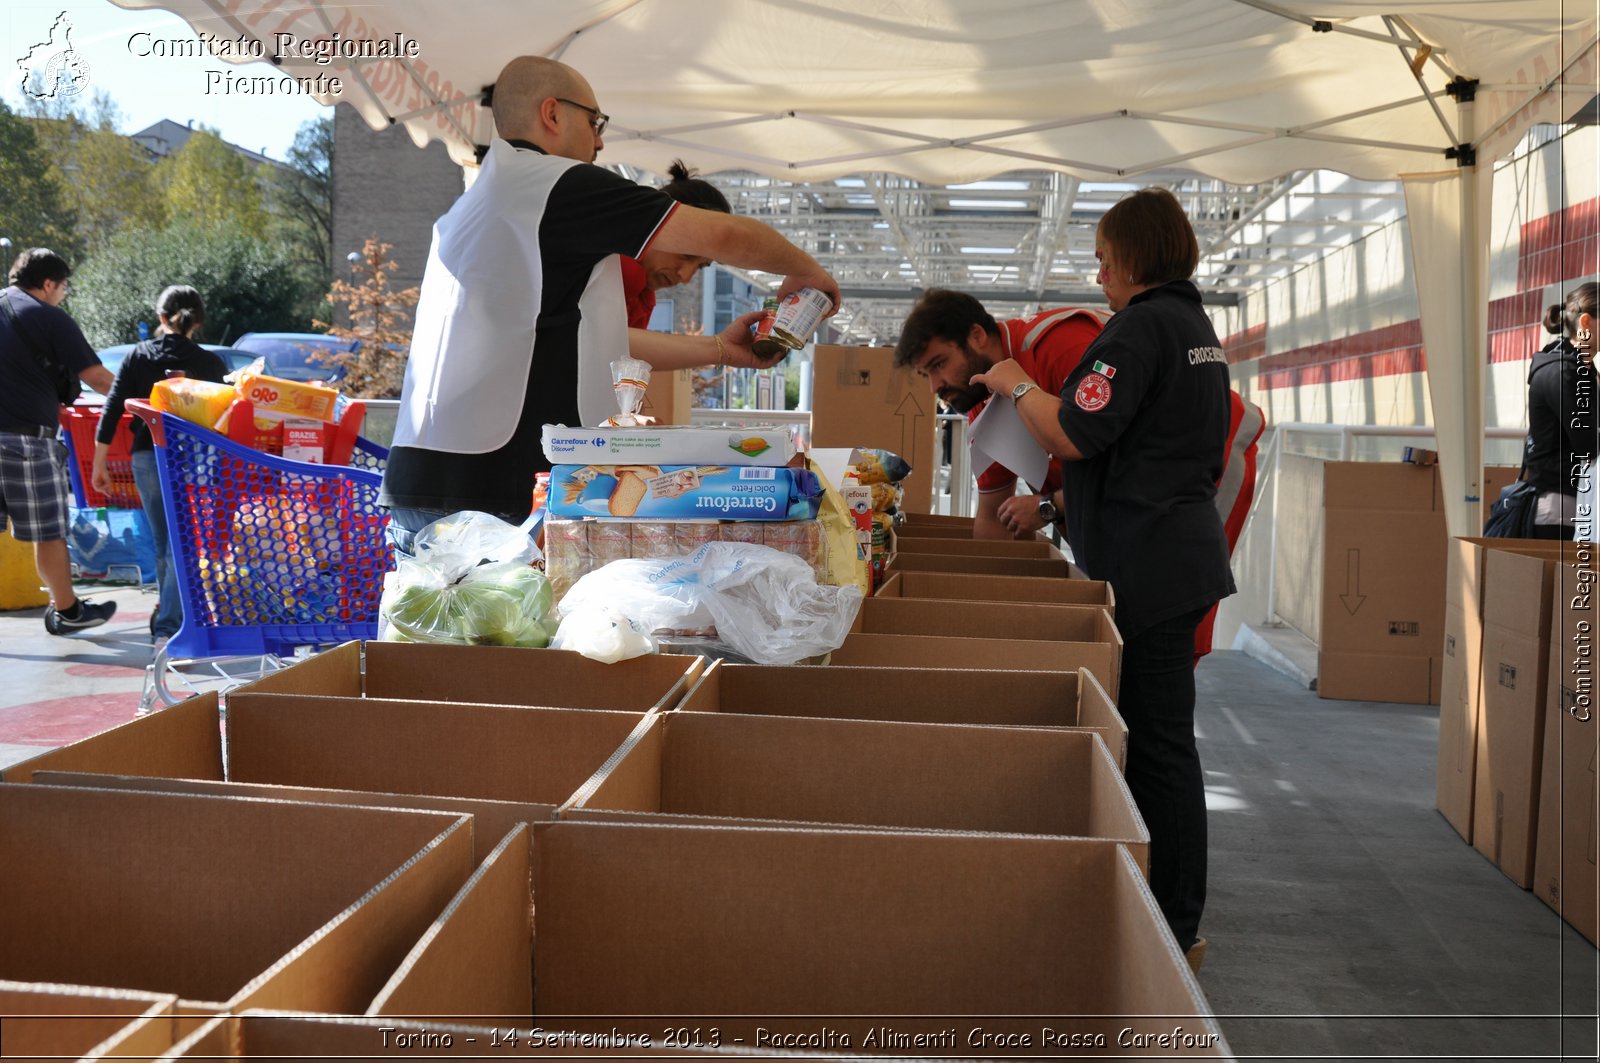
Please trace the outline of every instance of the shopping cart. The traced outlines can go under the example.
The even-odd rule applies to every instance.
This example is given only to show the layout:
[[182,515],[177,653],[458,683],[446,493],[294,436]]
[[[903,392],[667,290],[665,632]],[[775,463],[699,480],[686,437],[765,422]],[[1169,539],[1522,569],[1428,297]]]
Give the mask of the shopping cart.
[[62,406],[60,413],[63,440],[67,449],[69,479],[78,507],[139,508],[141,503],[133,478],[131,456],[131,430],[132,414],[124,412],[107,453],[107,464],[111,485],[109,493],[102,493],[94,488],[91,481],[92,466],[101,411],[101,406]]
[[386,538],[387,513],[376,504],[388,451],[364,439],[356,440],[349,465],[311,464],[262,453],[135,399],[127,406],[151,426],[184,622],[152,664],[141,709],[148,711],[157,699],[170,706],[196,690],[196,676],[214,688],[220,677],[223,688],[275,669],[298,650],[375,637],[384,576],[393,566]]

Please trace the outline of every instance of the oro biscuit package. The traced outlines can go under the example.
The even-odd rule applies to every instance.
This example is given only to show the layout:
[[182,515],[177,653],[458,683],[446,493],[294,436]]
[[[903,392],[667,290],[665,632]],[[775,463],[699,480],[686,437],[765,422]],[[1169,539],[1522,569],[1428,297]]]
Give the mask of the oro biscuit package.
[[713,519],[775,521],[812,519],[817,515],[821,489],[815,475],[804,469],[777,467],[708,465],[558,465],[552,470],[548,506],[551,515],[561,517],[637,518],[642,520]]

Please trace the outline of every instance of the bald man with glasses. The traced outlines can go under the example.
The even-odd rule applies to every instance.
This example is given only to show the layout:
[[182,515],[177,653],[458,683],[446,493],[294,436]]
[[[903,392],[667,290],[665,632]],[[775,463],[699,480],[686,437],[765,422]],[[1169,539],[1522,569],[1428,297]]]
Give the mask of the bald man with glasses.
[[381,502],[391,508],[393,541],[408,552],[412,535],[436,518],[469,508],[519,522],[529,514],[535,473],[549,468],[539,443],[543,424],[595,425],[616,411],[607,364],[625,351],[663,371],[709,365],[764,367],[750,348],[750,326],[760,313],[744,314],[715,336],[680,336],[628,328],[619,254],[637,258],[648,249],[691,255],[784,277],[778,295],[806,287],[821,289],[839,305],[838,283],[811,256],[770,227],[751,219],[688,206],[595,165],[609,120],[589,83],[575,69],[553,60],[525,55],[509,62],[493,86],[491,103],[496,131],[475,181],[435,226]]

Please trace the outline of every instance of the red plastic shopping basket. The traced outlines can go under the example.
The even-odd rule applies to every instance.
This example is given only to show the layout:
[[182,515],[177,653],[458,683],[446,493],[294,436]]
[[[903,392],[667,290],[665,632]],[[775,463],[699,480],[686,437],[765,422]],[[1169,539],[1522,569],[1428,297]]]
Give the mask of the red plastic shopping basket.
[[101,418],[101,406],[74,406],[61,408],[60,419],[69,458],[68,472],[78,507],[139,508],[142,502],[135,486],[131,465],[132,413],[123,412],[107,456],[107,466],[111,481],[110,493],[100,493],[92,486],[92,468],[96,442],[95,438]]

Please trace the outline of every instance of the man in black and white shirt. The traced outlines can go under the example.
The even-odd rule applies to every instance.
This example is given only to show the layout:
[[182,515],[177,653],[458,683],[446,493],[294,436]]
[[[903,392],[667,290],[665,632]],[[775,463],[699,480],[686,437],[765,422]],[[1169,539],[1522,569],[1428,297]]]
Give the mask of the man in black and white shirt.
[[549,467],[539,444],[543,424],[592,424],[615,412],[607,366],[626,352],[664,370],[704,365],[763,366],[750,350],[750,313],[714,336],[679,336],[627,329],[618,254],[637,257],[647,248],[698,256],[785,276],[779,295],[808,286],[825,291],[838,306],[838,284],[812,257],[762,222],[687,206],[594,165],[607,119],[587,81],[564,63],[523,56],[506,65],[493,88],[492,105],[497,132],[475,182],[437,223],[421,292],[395,436],[382,490],[400,543],[437,517],[467,508],[521,521],[530,512],[534,474]]
[[61,403],[60,378],[76,378],[100,393],[108,392],[114,377],[102,364],[69,314],[59,307],[68,294],[70,269],[64,259],[47,248],[32,248],[19,254],[9,273],[9,286],[0,292],[0,528],[8,522],[14,539],[32,544],[37,572],[52,597],[44,622],[50,634],[63,635],[103,624],[116,612],[115,602],[91,603],[78,599],[73,588],[67,542],[71,493],[67,482],[65,449],[57,439]]

